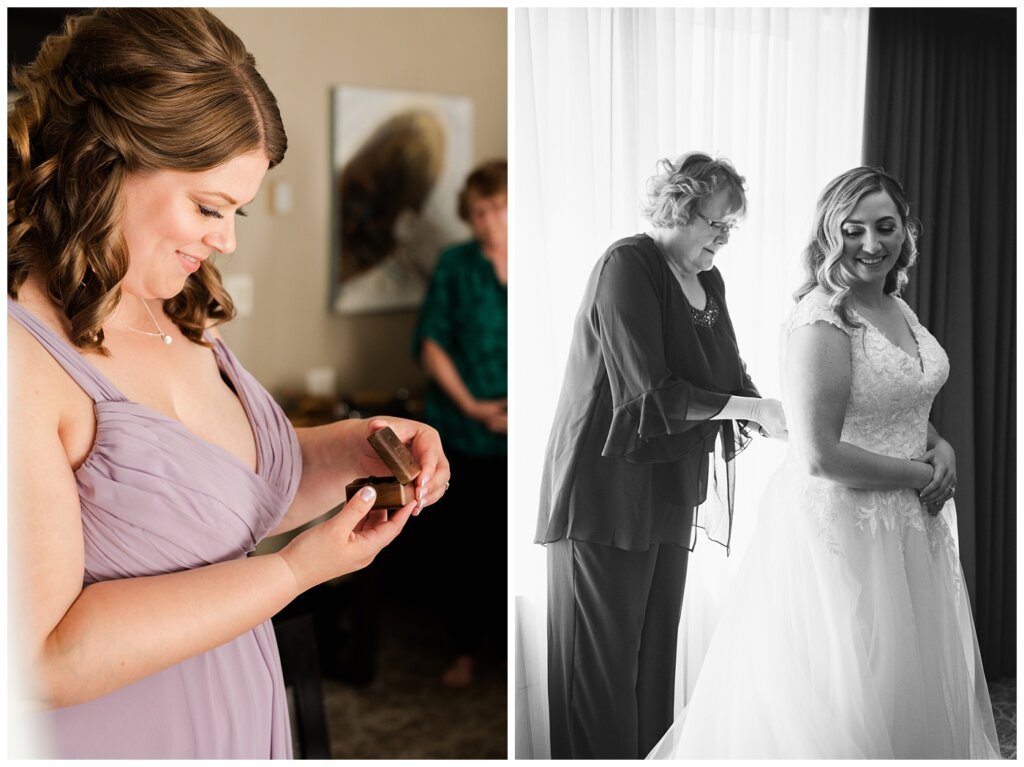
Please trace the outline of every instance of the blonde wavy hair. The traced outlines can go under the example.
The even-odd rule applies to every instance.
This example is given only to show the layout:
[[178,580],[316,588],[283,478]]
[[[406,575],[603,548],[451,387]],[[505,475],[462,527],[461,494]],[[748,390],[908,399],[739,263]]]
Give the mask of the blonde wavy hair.
[[725,158],[713,158],[704,152],[689,152],[672,161],[666,158],[659,161],[658,166],[659,172],[647,181],[647,199],[641,209],[642,214],[656,227],[674,228],[687,224],[700,201],[713,195],[723,188],[728,190],[730,212],[742,216],[746,210],[745,180]]
[[[210,12],[200,9],[103,8],[86,15],[68,17],[61,32],[48,36],[34,62],[14,71],[12,80],[20,95],[8,116],[8,294],[14,298],[31,273],[43,277],[47,293],[69,320],[71,341],[81,349],[106,353],[102,326],[120,300],[120,286],[129,266],[129,253],[119,226],[124,207],[123,184],[128,174],[165,170],[206,171],[253,150],[263,149],[272,167],[282,161],[288,144],[276,100],[240,39]],[[164,302],[164,309],[186,337],[199,344],[206,326],[232,319],[235,310],[214,265],[208,259],[187,279],[181,292]]]
[[899,295],[909,279],[907,272],[916,261],[918,252],[916,242],[920,229],[919,221],[910,215],[910,205],[899,181],[883,169],[861,166],[847,171],[829,182],[819,197],[809,242],[801,254],[807,278],[793,295],[796,302],[820,286],[829,296],[829,305],[849,327],[858,328],[861,324],[852,317],[850,303],[850,274],[842,262],[843,248],[842,226],[864,195],[880,191],[887,193],[897,208],[904,231],[904,241],[895,264],[886,277],[883,290],[887,294]]

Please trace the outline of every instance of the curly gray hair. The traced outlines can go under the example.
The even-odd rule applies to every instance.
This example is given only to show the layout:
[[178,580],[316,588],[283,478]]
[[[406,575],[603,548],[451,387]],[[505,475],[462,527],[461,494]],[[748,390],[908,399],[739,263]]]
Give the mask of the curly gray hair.
[[746,210],[745,180],[725,158],[713,158],[704,152],[690,152],[679,157],[674,162],[666,158],[658,162],[659,173],[649,179],[647,185],[647,199],[641,210],[644,216],[656,227],[678,227],[688,223],[693,212],[701,200],[713,195],[723,188],[729,192],[729,205],[731,213],[743,215]]

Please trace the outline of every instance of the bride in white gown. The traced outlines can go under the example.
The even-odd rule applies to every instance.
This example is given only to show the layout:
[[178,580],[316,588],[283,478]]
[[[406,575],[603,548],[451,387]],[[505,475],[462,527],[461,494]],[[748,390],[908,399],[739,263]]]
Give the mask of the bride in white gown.
[[898,294],[917,252],[908,204],[897,181],[878,169],[856,168],[833,180],[820,197],[812,239],[804,255],[809,275],[783,333],[784,400],[790,436],[789,454],[766,487],[756,532],[708,650],[689,704],[648,758],[999,758],[998,740],[954,536],[955,457],[928,421],[931,403],[949,374],[947,354]]

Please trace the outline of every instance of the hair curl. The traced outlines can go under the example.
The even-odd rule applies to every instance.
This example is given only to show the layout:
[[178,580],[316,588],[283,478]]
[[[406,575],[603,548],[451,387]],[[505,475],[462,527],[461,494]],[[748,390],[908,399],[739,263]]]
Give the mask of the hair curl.
[[459,217],[464,221],[469,222],[470,205],[471,197],[486,198],[507,194],[507,160],[492,160],[483,163],[478,166],[470,173],[458,195],[457,204]]
[[829,182],[819,197],[809,242],[801,254],[806,274],[806,280],[793,295],[797,302],[820,285],[829,296],[829,305],[849,327],[857,328],[861,325],[851,316],[851,275],[842,261],[844,243],[841,228],[863,196],[867,194],[882,191],[891,198],[899,213],[905,236],[895,264],[886,276],[883,289],[886,294],[899,295],[908,281],[908,270],[916,261],[918,252],[916,242],[920,229],[919,221],[910,214],[910,204],[899,181],[880,167],[860,166],[845,172]]
[[659,161],[658,166],[660,172],[647,181],[647,199],[640,212],[656,227],[678,227],[687,224],[701,200],[706,199],[724,188],[729,192],[728,200],[730,213],[742,216],[746,210],[745,180],[726,158],[713,158],[704,152],[690,152],[679,157],[673,162],[666,158]]
[[[200,9],[103,8],[86,15],[68,17],[61,32],[48,36],[34,62],[12,72],[14,85],[21,93],[8,116],[8,294],[13,298],[31,273],[42,276],[48,294],[69,320],[71,341],[79,348],[106,353],[102,326],[120,300],[120,286],[129,266],[129,252],[119,227],[124,208],[123,183],[129,174],[162,170],[207,171],[251,150],[263,149],[272,168],[284,158],[287,141],[276,100],[240,39],[210,12]],[[164,309],[189,340],[199,343],[210,319],[216,323],[231,319],[236,311],[215,267],[208,259],[188,278],[181,293],[164,301]]]

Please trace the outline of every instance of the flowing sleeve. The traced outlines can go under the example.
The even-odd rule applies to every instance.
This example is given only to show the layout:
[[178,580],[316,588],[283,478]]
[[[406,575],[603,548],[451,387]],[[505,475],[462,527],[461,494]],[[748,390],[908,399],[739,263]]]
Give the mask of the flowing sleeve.
[[[752,439],[748,420],[743,419],[737,419],[734,427],[733,422],[724,422],[721,434],[721,450],[722,458],[728,462],[727,468],[731,469],[732,460],[747,447]],[[745,361],[739,356],[740,380],[740,386],[729,393],[737,396],[761,398],[761,393],[749,374]],[[709,277],[721,295],[723,306],[726,306],[725,295],[725,285],[723,277],[716,267],[709,271]],[[728,332],[735,345],[735,333],[728,310],[726,308],[723,319],[728,325]]]
[[693,385],[668,367],[665,352],[666,339],[663,327],[663,310],[659,276],[651,272],[650,265],[626,249],[609,255],[597,285],[593,312],[611,392],[613,409],[611,422],[602,455],[642,460],[635,455],[647,442],[664,436],[681,434],[705,423],[719,413],[729,399],[729,394],[709,391]]
[[741,361],[743,384],[739,390],[734,393],[740,396],[756,397],[760,398],[762,396],[749,374],[745,362]]

